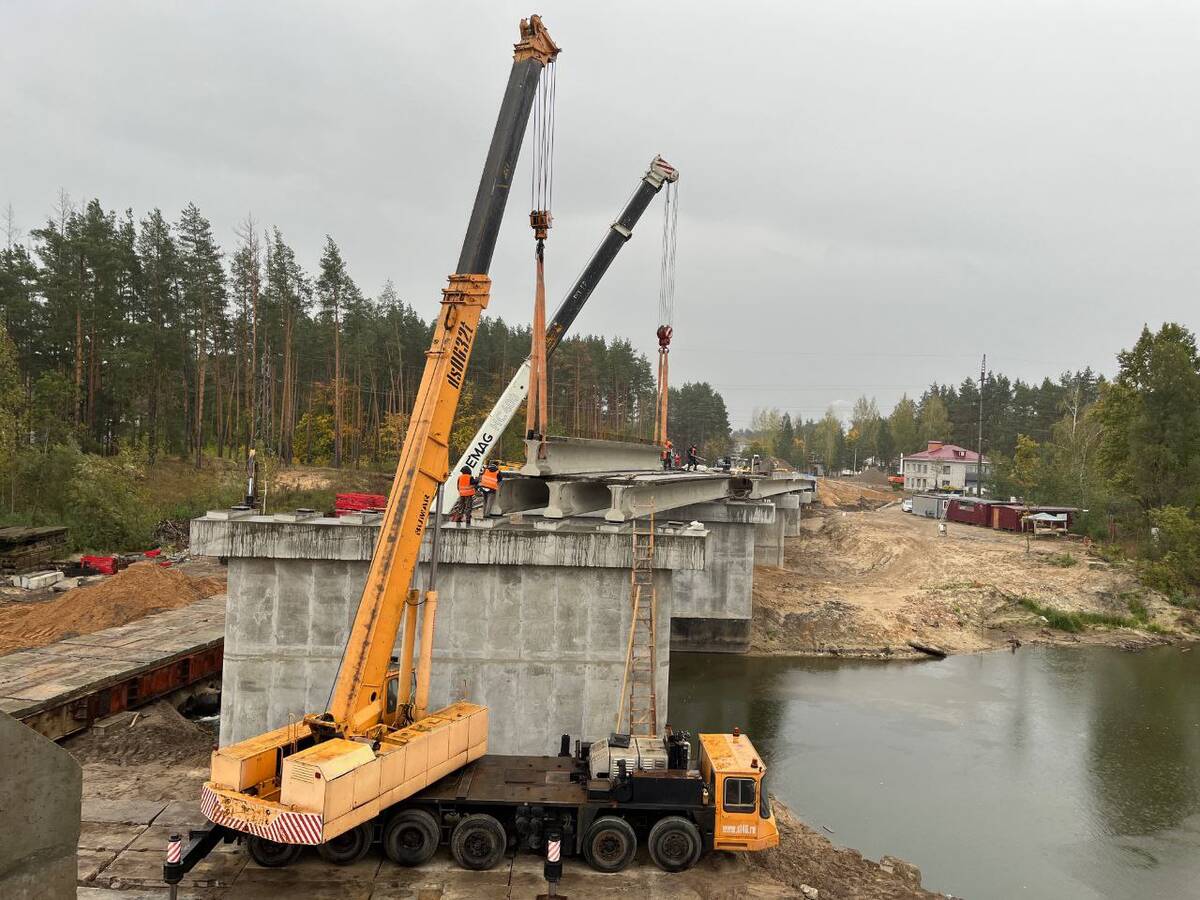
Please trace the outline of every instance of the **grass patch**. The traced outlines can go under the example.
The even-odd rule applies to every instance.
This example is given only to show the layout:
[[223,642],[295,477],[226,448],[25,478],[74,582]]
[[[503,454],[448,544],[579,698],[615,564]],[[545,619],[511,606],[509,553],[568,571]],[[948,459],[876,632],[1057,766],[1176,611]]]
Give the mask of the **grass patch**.
[[1180,593],[1171,593],[1167,598],[1170,604],[1179,608],[1196,611],[1200,609],[1200,601],[1194,596],[1190,596]]
[[1144,625],[1149,622],[1149,611],[1144,601],[1137,597],[1129,597],[1127,600],[1127,605],[1130,613],[1134,620]]
[[1017,600],[1020,605],[1030,612],[1045,618],[1048,624],[1052,628],[1070,633],[1078,633],[1090,626],[1121,628],[1136,628],[1141,624],[1130,617],[1103,613],[1062,610],[1041,604],[1031,598],[1021,597]]
[[1048,556],[1045,560],[1049,565],[1062,568],[1068,568],[1077,564],[1078,560],[1072,555],[1064,552],[1064,553],[1055,554]]

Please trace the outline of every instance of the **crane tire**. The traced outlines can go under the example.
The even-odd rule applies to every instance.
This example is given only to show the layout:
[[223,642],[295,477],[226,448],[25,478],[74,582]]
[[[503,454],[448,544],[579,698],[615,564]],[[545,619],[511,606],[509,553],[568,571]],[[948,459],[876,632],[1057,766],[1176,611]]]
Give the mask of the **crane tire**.
[[583,848],[585,857],[592,868],[600,872],[609,873],[620,872],[632,862],[637,850],[637,839],[634,830],[625,819],[614,816],[604,816],[597,819],[588,829]]
[[368,822],[359,825],[317,846],[318,854],[327,862],[341,866],[350,865],[360,860],[368,853],[372,840],[372,824]]
[[452,833],[450,844],[451,853],[458,864],[464,868],[479,871],[491,869],[501,861],[507,849],[507,835],[504,828],[498,820],[488,814],[473,814],[462,819]]
[[669,816],[660,820],[652,827],[647,840],[649,853],[654,863],[662,870],[668,872],[681,872],[691,867],[700,857],[703,847],[701,836],[695,824],[688,819],[678,816]]
[[383,847],[388,858],[400,865],[407,866],[421,865],[433,856],[440,842],[440,829],[434,817],[426,810],[410,808],[401,810],[391,817],[384,829],[383,836]]
[[265,838],[251,835],[247,839],[247,849],[252,860],[260,866],[267,868],[280,868],[289,865],[297,859],[303,848],[299,845],[279,843]]

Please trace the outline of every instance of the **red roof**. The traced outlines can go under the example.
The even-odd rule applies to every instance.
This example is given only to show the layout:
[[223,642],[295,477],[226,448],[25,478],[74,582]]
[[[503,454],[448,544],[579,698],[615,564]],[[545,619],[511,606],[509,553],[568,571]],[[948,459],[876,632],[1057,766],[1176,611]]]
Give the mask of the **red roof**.
[[904,459],[969,462],[976,463],[979,457],[976,452],[951,444],[945,444],[939,448],[906,455]]

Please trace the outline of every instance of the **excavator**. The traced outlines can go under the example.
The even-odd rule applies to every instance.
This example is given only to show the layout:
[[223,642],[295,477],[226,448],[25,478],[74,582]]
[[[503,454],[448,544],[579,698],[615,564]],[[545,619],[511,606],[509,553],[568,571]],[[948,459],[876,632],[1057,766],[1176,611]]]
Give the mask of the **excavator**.
[[[649,205],[665,184],[677,182],[679,172],[660,156],[655,156],[636,189],[617,218],[611,225],[591,258],[554,313],[545,330],[545,356],[549,359],[615,259],[620,250],[632,237],[634,228]],[[474,477],[479,475],[530,390],[531,360],[526,357],[469,443],[452,471],[461,472],[465,466]],[[447,493],[442,500],[442,513],[449,513],[457,498]]]
[[[432,712],[428,704],[437,591],[410,590],[420,546],[448,471],[448,441],[477,326],[490,294],[488,271],[539,78],[560,52],[538,15],[522,21],[512,67],[455,273],[450,275],[370,568],[326,711],[213,752],[210,779],[203,785],[199,808],[212,827],[190,832],[188,845],[172,834],[163,879],[174,891],[186,873],[221,842],[244,841],[253,860],[266,868],[289,865],[309,846],[332,864],[352,864],[378,840],[389,858],[407,866],[424,862],[445,842],[460,865],[474,870],[495,866],[513,842],[538,850],[551,830],[572,837],[562,845],[566,855],[581,853],[601,871],[618,871],[631,862],[641,834],[657,864],[669,871],[681,871],[710,849],[756,850],[779,844],[764,781],[766,768],[750,741],[740,733],[700,735],[700,766],[693,768],[685,732],[652,738],[617,735],[570,749],[570,738],[563,734],[558,756],[524,757],[488,755],[488,708],[462,700]],[[400,658],[391,654],[403,627]],[[413,663],[420,624],[419,658]],[[433,529],[435,567],[438,528]]]

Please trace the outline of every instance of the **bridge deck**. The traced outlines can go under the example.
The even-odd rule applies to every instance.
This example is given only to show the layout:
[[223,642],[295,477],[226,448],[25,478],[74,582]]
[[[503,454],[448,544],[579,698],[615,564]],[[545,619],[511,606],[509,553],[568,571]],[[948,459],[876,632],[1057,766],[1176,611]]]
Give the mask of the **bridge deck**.
[[226,596],[222,594],[200,600],[184,608],[165,611],[130,623],[0,657],[0,709],[55,741],[86,728],[95,720],[140,705],[221,671],[224,634]]

